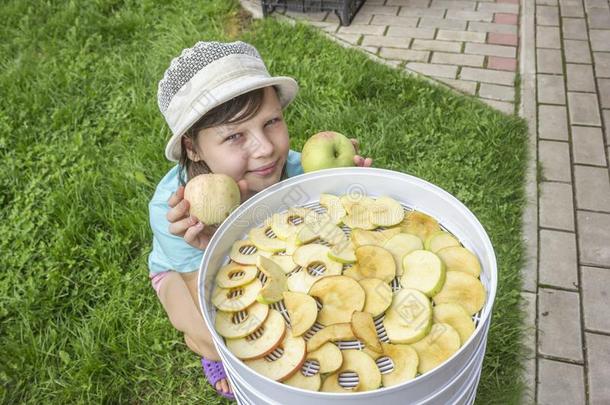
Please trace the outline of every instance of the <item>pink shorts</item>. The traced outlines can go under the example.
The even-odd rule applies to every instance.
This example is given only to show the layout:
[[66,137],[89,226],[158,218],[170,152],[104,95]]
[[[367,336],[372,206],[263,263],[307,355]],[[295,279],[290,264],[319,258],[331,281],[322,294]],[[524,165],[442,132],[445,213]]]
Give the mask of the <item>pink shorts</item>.
[[158,296],[161,286],[163,279],[171,272],[169,271],[165,271],[163,272],[155,273],[148,275],[151,280],[151,283]]

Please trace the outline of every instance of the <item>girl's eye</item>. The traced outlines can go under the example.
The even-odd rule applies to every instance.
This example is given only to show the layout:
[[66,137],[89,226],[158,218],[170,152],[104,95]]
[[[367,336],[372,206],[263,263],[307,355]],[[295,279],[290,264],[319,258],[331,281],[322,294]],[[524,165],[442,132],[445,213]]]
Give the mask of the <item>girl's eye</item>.
[[234,134],[226,138],[225,137],[225,141],[231,141],[236,140],[240,135],[241,137],[241,133],[238,133]]
[[276,123],[280,121],[280,118],[275,118],[267,122],[267,124],[271,125]]

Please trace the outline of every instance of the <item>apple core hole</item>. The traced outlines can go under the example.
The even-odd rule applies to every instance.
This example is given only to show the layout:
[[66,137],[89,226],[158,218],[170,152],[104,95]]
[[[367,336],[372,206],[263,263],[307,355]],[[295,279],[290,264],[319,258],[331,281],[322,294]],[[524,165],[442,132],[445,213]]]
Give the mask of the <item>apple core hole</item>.
[[278,347],[272,352],[268,355],[263,358],[268,361],[275,361],[282,357],[284,352],[284,350],[282,347]]
[[303,218],[299,216],[295,215],[292,215],[288,217],[288,223],[294,225],[298,225],[302,223],[303,222]]
[[320,367],[319,362],[315,359],[309,359],[304,362],[304,363],[300,371],[305,376],[309,377],[314,375],[318,373],[320,369]]
[[240,270],[238,271],[232,272],[229,274],[229,278],[231,279],[238,280],[242,278],[245,274],[245,272]]
[[257,249],[255,246],[251,245],[245,245],[239,248],[239,253],[247,255],[251,255],[255,253],[256,253]]
[[227,294],[227,298],[230,299],[234,299],[239,297],[243,295],[243,290],[241,287],[240,289],[232,290]]
[[268,227],[265,231],[265,235],[270,238],[276,238],[276,236],[271,227]]
[[245,340],[246,339],[248,341],[252,341],[260,338],[263,334],[265,329],[264,330],[264,326],[262,326],[250,334],[246,336]]
[[338,382],[339,380],[339,385],[346,389],[354,389],[359,383],[359,378],[358,374],[352,371],[345,371],[339,374]]
[[248,313],[244,310],[237,312],[232,316],[232,323],[237,325],[245,321],[248,317]]
[[320,276],[326,271],[326,267],[323,262],[311,262],[307,267],[307,271],[309,275],[316,277],[316,276]]
[[392,359],[386,356],[381,356],[383,357],[379,357],[376,361],[377,366],[382,374],[386,374],[392,372],[394,369],[394,365]]

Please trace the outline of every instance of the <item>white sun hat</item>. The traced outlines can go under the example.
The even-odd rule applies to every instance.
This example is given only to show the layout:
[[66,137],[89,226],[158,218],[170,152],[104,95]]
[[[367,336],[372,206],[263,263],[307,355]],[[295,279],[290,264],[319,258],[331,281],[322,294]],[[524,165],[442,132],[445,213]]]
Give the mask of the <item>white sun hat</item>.
[[259,53],[252,45],[239,41],[227,43],[199,41],[191,48],[184,49],[179,57],[174,58],[158,85],[158,105],[173,135],[168,142],[165,149],[165,155],[168,160],[176,162],[180,159],[182,135],[206,113],[212,109],[238,96],[253,90],[274,85],[278,91],[278,96],[282,109],[295,98],[298,91],[298,83],[292,78],[283,76],[271,77]]

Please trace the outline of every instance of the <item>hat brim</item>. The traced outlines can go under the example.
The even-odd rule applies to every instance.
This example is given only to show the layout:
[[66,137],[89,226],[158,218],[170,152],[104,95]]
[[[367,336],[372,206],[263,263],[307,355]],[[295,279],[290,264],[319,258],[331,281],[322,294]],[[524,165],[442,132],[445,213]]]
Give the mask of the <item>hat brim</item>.
[[[193,116],[192,122],[188,122],[175,132],[168,142],[165,149],[165,155],[168,160],[175,162],[179,161],[181,154],[181,136],[206,113],[212,109],[238,96],[253,90],[270,86],[276,86],[278,90],[278,95],[279,101],[283,109],[294,100],[299,89],[298,84],[293,78],[284,76],[270,77],[265,77],[255,76],[253,77],[245,78],[235,81],[230,81],[213,89],[210,93],[206,94],[205,106],[199,105],[198,112],[200,113]],[[196,104],[187,107],[190,108],[197,108]]]

